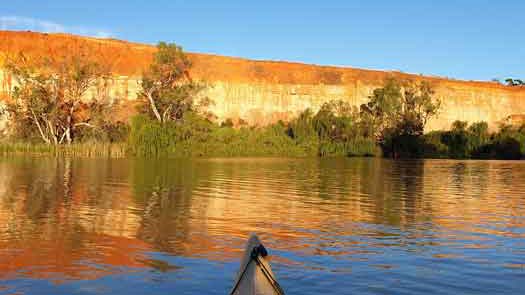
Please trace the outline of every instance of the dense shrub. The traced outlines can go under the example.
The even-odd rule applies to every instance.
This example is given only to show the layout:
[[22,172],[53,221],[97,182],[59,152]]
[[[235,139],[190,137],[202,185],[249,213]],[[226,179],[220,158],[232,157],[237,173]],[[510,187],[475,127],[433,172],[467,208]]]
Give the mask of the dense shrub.
[[525,154],[525,126],[517,127],[506,125],[501,126],[498,132],[493,133],[489,133],[487,122],[482,122],[474,123],[470,126],[465,122],[457,121],[453,123],[451,130],[447,131],[436,131],[428,133],[424,136],[426,145],[424,155],[425,157],[440,158],[458,158],[462,159],[466,158],[489,159],[521,159]]
[[472,149],[474,148],[471,143],[471,134],[466,130],[467,122],[459,121],[455,121],[452,125],[452,129],[447,132],[442,133],[441,140],[448,148],[449,153],[449,157],[454,158],[468,158]]
[[299,115],[297,119],[287,124],[281,122],[261,128],[250,127],[234,128],[228,123],[217,125],[194,113],[185,114],[183,120],[161,123],[146,116],[136,116],[132,121],[129,139],[130,149],[134,154],[142,156],[171,156],[175,157],[204,156],[214,157],[225,156],[368,156],[376,154],[376,144],[372,138],[362,136],[357,123],[345,113],[336,113],[335,107],[340,111],[343,104],[333,104],[322,107],[318,113],[314,115],[308,110]]
[[96,128],[87,128],[80,131],[76,133],[77,141],[81,143],[111,143],[124,142],[127,140],[130,130],[130,126],[127,124],[119,121],[115,123],[107,122]]
[[424,153],[424,157],[433,158],[449,158],[449,147],[442,142],[442,136],[443,132],[439,131],[433,131],[424,135],[423,140],[424,138],[424,148],[423,146]]

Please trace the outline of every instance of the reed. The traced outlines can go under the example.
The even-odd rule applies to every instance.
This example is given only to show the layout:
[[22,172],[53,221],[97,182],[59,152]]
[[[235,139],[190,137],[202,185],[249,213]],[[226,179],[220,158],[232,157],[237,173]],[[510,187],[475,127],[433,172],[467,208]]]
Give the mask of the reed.
[[143,117],[133,119],[131,130],[129,144],[131,154],[142,157],[218,157],[271,156],[297,157],[320,156],[373,156],[377,154],[377,146],[373,139],[359,137],[345,141],[321,140],[316,136],[311,136],[304,138],[290,136],[290,127],[279,123],[260,128],[243,128],[237,129],[227,126],[221,127],[210,122],[200,121],[187,121],[183,124],[159,123],[153,120],[148,120]]
[[76,143],[68,145],[51,145],[36,143],[16,142],[14,143],[0,143],[0,155],[7,155],[19,154],[40,155],[65,156],[79,157],[100,158],[122,158],[126,156],[128,147],[126,143]]

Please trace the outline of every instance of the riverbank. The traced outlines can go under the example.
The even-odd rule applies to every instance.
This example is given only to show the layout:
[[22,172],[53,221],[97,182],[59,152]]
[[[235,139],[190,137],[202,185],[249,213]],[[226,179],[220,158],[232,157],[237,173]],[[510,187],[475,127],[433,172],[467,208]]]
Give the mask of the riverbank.
[[[325,157],[391,157],[384,154],[386,148],[367,138],[355,138],[340,142],[336,141],[320,140],[315,137],[302,141],[292,138],[284,127],[279,124],[260,129],[221,127],[197,133],[185,138],[176,135],[180,130],[176,131],[171,127],[150,122],[137,130],[133,128],[126,141],[118,142],[89,142],[58,145],[30,142],[0,142],[0,155],[46,155],[62,157],[97,158],[123,158],[128,157],[151,158],[175,158],[282,157],[300,158]],[[409,137],[397,138],[394,144],[399,148],[395,158],[458,159],[507,160],[518,160],[525,159],[525,134],[518,129],[504,130],[487,135],[477,136],[472,131],[476,126],[466,129],[454,129],[447,131],[434,131],[419,137]]]
[[[134,157],[153,158],[240,157],[375,157],[414,158],[465,159],[490,159],[517,160],[525,158],[525,127],[502,126],[498,132],[489,132],[487,124],[483,122],[470,125],[460,121],[455,122],[449,131],[435,131],[419,136],[401,135],[379,142],[372,138],[363,136],[362,128],[345,122],[336,121],[322,124],[308,116],[302,116],[289,124],[279,123],[260,128],[244,126],[235,128],[229,124],[218,125],[198,116],[186,117],[183,124],[175,122],[160,123],[144,116],[137,116],[132,119],[129,128],[123,128],[126,132],[120,135],[121,140],[115,142],[89,141],[79,143],[56,145],[37,143],[36,137],[29,141],[0,142],[0,154],[20,154],[112,158]],[[329,128],[323,126],[338,126]]]
[[[323,103],[317,110],[305,109],[291,120],[279,121],[269,125],[262,121],[249,123],[237,117],[221,120],[210,110],[213,100],[203,95],[208,85],[187,78],[191,64],[179,45],[159,42],[155,57],[142,80],[134,116],[116,116],[120,104],[103,95],[88,101],[82,100],[90,86],[105,78],[107,69],[93,66],[96,54],[92,50],[58,58],[51,63],[45,58],[38,59],[34,65],[27,65],[22,57],[9,61],[5,68],[21,83],[13,98],[4,108],[3,115],[9,114],[9,138],[3,138],[4,146],[0,148],[0,153],[25,153],[88,157],[121,157],[134,156],[148,158],[239,157],[366,157],[383,155],[390,158],[522,159],[525,154],[525,126],[503,125],[498,132],[489,132],[488,122],[469,123],[460,121],[454,122],[450,130],[425,133],[427,123],[436,118],[442,104],[429,80],[404,80],[391,77],[385,80],[383,86],[373,90],[366,103],[358,107],[345,100],[333,100]],[[58,76],[62,79],[59,88],[53,86]],[[81,93],[70,89],[83,89]]]
[[380,148],[376,146],[369,147],[363,146],[361,151],[355,146],[353,154],[342,154],[343,151],[352,149],[354,147],[332,147],[333,151],[328,155],[322,156],[316,154],[311,148],[296,146],[289,144],[280,145],[275,142],[267,142],[260,145],[250,143],[252,142],[248,140],[235,144],[231,144],[223,142],[203,143],[193,143],[189,141],[179,143],[173,146],[168,146],[164,149],[160,149],[153,145],[139,149],[131,147],[128,143],[124,142],[118,143],[80,143],[68,145],[62,145],[56,146],[52,145],[29,143],[0,143],[0,156],[5,155],[42,155],[63,156],[85,158],[122,158],[129,157],[152,158],[205,158],[222,157],[226,158],[243,157],[288,157],[297,158],[320,157],[371,157],[380,156]]
[[69,145],[53,145],[37,143],[19,142],[14,142],[12,143],[4,142],[0,144],[0,155],[26,154],[31,155],[44,155],[63,156],[76,157],[99,158],[125,158],[128,154],[128,147],[125,142],[119,143],[76,143]]

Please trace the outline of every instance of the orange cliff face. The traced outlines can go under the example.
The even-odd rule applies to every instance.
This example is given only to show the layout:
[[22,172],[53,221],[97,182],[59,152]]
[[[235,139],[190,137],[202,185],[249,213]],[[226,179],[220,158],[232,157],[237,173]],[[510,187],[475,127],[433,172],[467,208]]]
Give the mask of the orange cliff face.
[[[188,53],[193,65],[191,72],[192,78],[204,81],[209,85],[204,94],[214,102],[210,109],[220,120],[231,119],[242,119],[253,125],[263,125],[280,120],[289,120],[306,108],[317,109],[326,101],[335,100],[345,100],[357,106],[367,101],[368,97],[374,88],[381,86],[385,78],[392,75],[403,78],[424,79],[431,81],[436,89],[436,97],[442,101],[442,107],[438,116],[429,123],[428,130],[447,129],[454,120],[463,120],[471,122],[487,121],[492,129],[503,121],[508,120],[518,124],[525,115],[525,87],[508,87],[495,83],[452,80],[441,78],[412,75],[396,72],[390,72],[310,65],[285,62],[259,61],[205,54]],[[35,58],[73,50],[80,47],[84,47],[94,51],[101,62],[109,65],[114,76],[108,87],[110,96],[127,100],[136,100],[136,94],[140,89],[139,81],[141,73],[147,68],[155,51],[153,46],[110,39],[101,39],[82,37],[65,34],[48,34],[29,32],[0,31],[0,59],[21,51],[31,58]],[[11,78],[0,71],[0,91],[4,97],[8,95],[13,83]]]

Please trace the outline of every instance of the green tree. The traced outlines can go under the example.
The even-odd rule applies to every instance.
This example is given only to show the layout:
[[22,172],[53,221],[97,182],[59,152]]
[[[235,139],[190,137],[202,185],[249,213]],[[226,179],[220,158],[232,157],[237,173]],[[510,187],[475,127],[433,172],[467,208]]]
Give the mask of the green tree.
[[383,87],[375,89],[372,94],[368,103],[361,105],[361,111],[362,119],[366,120],[369,130],[373,130],[375,136],[385,152],[395,157],[400,156],[409,156],[414,153],[418,154],[418,146],[423,146],[420,141],[427,123],[429,119],[437,114],[440,106],[440,102],[434,98],[434,91],[430,83],[425,81],[398,80],[394,78],[388,78]]
[[300,113],[298,117],[290,123],[287,132],[288,135],[299,143],[307,143],[318,140],[318,137],[316,131],[313,127],[313,112],[308,108]]
[[519,79],[518,79],[509,78],[505,79],[505,84],[506,82],[507,86],[521,86],[525,85],[525,82],[523,80]]
[[186,112],[195,111],[201,106],[206,106],[210,102],[206,99],[202,99],[196,105],[196,98],[198,93],[202,90],[203,86],[199,83],[194,82],[189,75],[189,70],[191,67],[191,63],[181,47],[175,44],[171,44],[160,42],[157,46],[157,51],[149,68],[143,75],[141,83],[142,89],[138,96],[146,102],[146,107],[143,111],[162,123],[164,122],[181,120]]
[[320,139],[325,140],[335,140],[344,141],[359,136],[358,121],[359,114],[356,108],[351,106],[348,102],[338,100],[336,101],[330,101],[323,104],[317,114],[313,117],[312,122],[315,129]]
[[94,123],[94,117],[100,117],[100,112],[108,111],[108,100],[104,93],[96,91],[94,96],[86,98],[88,90],[107,77],[110,69],[94,61],[94,52],[81,48],[69,49],[63,49],[63,55],[57,54],[31,61],[21,52],[7,61],[5,68],[14,78],[16,82],[13,93],[13,99],[8,105],[8,112],[12,117],[12,121],[18,134],[37,134],[45,143],[52,144],[72,143],[77,132],[84,128],[99,128]]
[[490,135],[487,122],[478,122],[471,124],[468,128],[468,133],[470,134],[469,147],[471,151],[474,151],[480,147],[486,144],[490,141]]
[[443,143],[448,146],[449,156],[453,158],[467,158],[470,154],[470,137],[467,131],[468,122],[464,121],[457,120],[453,122],[451,130],[448,132],[444,132],[442,138]]

